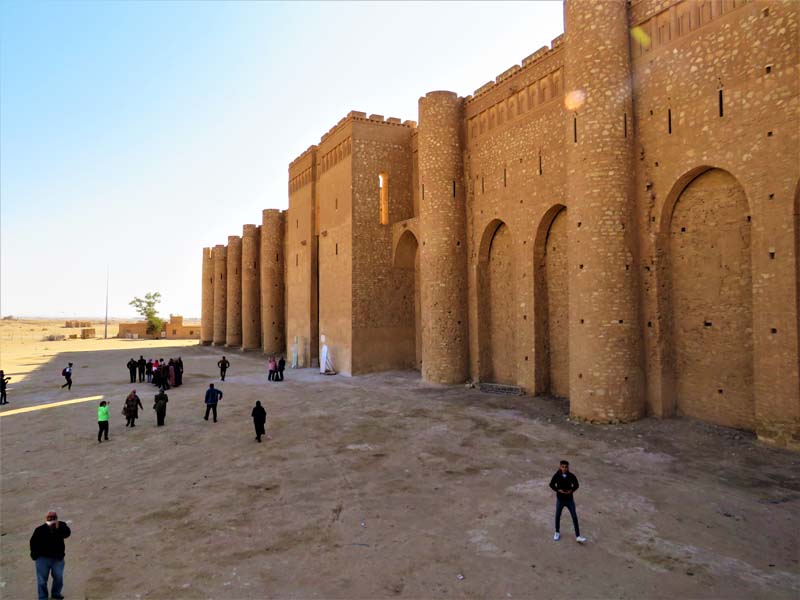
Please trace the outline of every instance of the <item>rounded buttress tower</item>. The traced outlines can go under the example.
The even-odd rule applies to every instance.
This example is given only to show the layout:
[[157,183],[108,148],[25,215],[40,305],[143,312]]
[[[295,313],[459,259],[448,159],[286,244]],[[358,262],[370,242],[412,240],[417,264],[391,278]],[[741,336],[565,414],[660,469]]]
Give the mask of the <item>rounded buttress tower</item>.
[[260,242],[259,227],[253,224],[247,224],[243,226],[242,245],[242,259],[241,263],[242,275],[242,350],[260,349],[261,345],[260,294],[260,273],[259,262]]
[[227,263],[227,309],[226,340],[225,345],[229,347],[241,347],[242,339],[242,241],[241,236],[228,236]]
[[284,261],[283,257],[284,221],[284,214],[278,209],[267,209],[262,211],[260,279],[261,297],[262,347],[265,353],[274,354],[286,352],[284,313]]
[[645,408],[637,285],[636,244],[634,233],[632,174],[632,92],[630,67],[629,30],[626,0],[605,0],[601,2],[565,0],[565,53],[567,176],[569,292],[570,412],[577,417],[602,422],[635,420],[643,416]]
[[468,372],[466,230],[465,192],[463,181],[463,100],[453,92],[438,91],[429,93],[419,100],[418,153],[420,194],[420,218],[421,244],[420,248],[422,321],[422,376],[427,381],[441,383],[459,383],[466,380]]
[[226,340],[227,288],[227,248],[223,245],[217,245],[213,248],[212,255],[214,266],[214,290],[213,319],[213,341],[214,345],[224,345]]
[[202,275],[201,324],[201,331],[200,340],[202,345],[208,345],[212,343],[213,339],[214,313],[214,265],[212,252],[212,248],[203,248]]

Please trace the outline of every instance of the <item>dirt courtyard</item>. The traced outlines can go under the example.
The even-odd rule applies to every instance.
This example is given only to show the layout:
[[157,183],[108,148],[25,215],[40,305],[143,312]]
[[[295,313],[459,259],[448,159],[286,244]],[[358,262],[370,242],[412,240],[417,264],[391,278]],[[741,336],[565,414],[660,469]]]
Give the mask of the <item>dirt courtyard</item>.
[[[35,598],[35,574],[27,543],[51,507],[73,528],[67,546],[64,596],[68,598],[600,598],[797,598],[800,593],[800,455],[763,446],[749,434],[682,419],[662,421],[647,419],[630,425],[592,426],[569,421],[566,403],[554,399],[489,395],[474,389],[424,385],[415,373],[396,372],[353,378],[321,376],[313,370],[288,370],[285,383],[268,383],[264,356],[165,341],[111,340],[18,343],[4,340],[0,366],[11,377],[8,410],[99,395],[111,401],[110,442],[97,444],[96,400],[1,416],[0,597],[14,599]],[[166,427],[156,428],[151,384],[129,384],[125,362],[140,355],[184,358],[184,386],[170,391]],[[554,495],[546,485],[564,457],[582,484],[575,498],[586,545],[576,544],[568,512],[562,518],[562,540],[553,542]],[[136,387],[145,407],[136,429],[126,429],[120,406],[131,387]],[[217,423],[203,421],[203,393],[211,381],[224,391]],[[269,440],[256,444],[250,412],[256,399],[267,407]],[[69,360],[76,364],[72,391],[61,390],[60,370]],[[218,383],[215,364],[224,352],[232,363],[226,382]]]

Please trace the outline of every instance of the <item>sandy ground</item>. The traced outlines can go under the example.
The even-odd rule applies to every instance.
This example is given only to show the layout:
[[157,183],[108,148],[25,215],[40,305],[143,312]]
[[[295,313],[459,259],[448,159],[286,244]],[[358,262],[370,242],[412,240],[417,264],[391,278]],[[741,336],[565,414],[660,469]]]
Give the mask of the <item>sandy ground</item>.
[[[465,388],[422,385],[416,373],[389,373],[353,378],[321,376],[312,370],[288,371],[285,383],[268,383],[263,356],[226,351],[231,363],[217,424],[203,420],[203,393],[224,350],[165,341],[100,340],[52,342],[6,337],[0,326],[1,366],[11,377],[10,404],[1,411],[99,394],[112,401],[110,443],[96,443],[96,400],[0,417],[1,496],[0,515],[0,597],[35,598],[34,565],[28,555],[28,539],[50,507],[74,530],[67,542],[66,598],[562,598],[797,598],[800,593],[800,455],[759,445],[751,435],[683,419],[663,421],[648,419],[630,425],[591,426],[569,421],[565,402],[544,398],[494,396]],[[156,429],[152,385],[136,384],[146,409],[135,430],[126,429],[120,406],[130,388],[125,362],[140,355],[183,356],[186,385],[171,391],[166,427]],[[547,485],[561,458],[569,459],[582,487],[575,495],[586,545],[576,544],[567,513],[562,520],[562,541],[552,541],[554,498]],[[249,412],[257,398],[268,408],[268,441],[256,444]],[[69,360],[76,364],[73,391],[61,390],[60,368]]]

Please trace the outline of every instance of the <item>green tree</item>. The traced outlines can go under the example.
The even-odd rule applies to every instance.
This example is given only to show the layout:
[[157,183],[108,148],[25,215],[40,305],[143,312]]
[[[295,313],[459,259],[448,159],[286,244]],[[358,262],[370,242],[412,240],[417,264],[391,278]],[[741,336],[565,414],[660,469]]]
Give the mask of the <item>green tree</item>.
[[159,334],[165,322],[157,316],[156,304],[161,301],[161,294],[158,292],[147,292],[144,298],[135,297],[129,304],[134,307],[139,314],[146,319],[148,324],[147,329],[147,334]]

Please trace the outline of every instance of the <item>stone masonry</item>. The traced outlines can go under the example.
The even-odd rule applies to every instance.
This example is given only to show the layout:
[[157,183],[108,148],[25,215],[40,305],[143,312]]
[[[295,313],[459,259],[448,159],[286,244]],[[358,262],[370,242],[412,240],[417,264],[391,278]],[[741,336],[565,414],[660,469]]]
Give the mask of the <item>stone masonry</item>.
[[[775,0],[565,0],[565,33],[466,97],[437,90],[419,99],[419,123],[352,111],[288,166],[288,211],[264,210],[258,256],[223,246],[204,249],[202,342],[261,348],[271,354],[297,352],[299,366],[317,366],[323,334],[335,369],[346,375],[393,369],[419,369],[425,381],[453,384],[468,380],[517,386],[532,394],[569,397],[571,415],[594,422],[625,422],[643,417],[684,415],[756,432],[763,441],[800,448],[800,260],[800,66],[798,62],[800,2]],[[252,310],[260,305],[260,340],[254,338]],[[259,299],[254,296],[251,263],[257,264]]]

